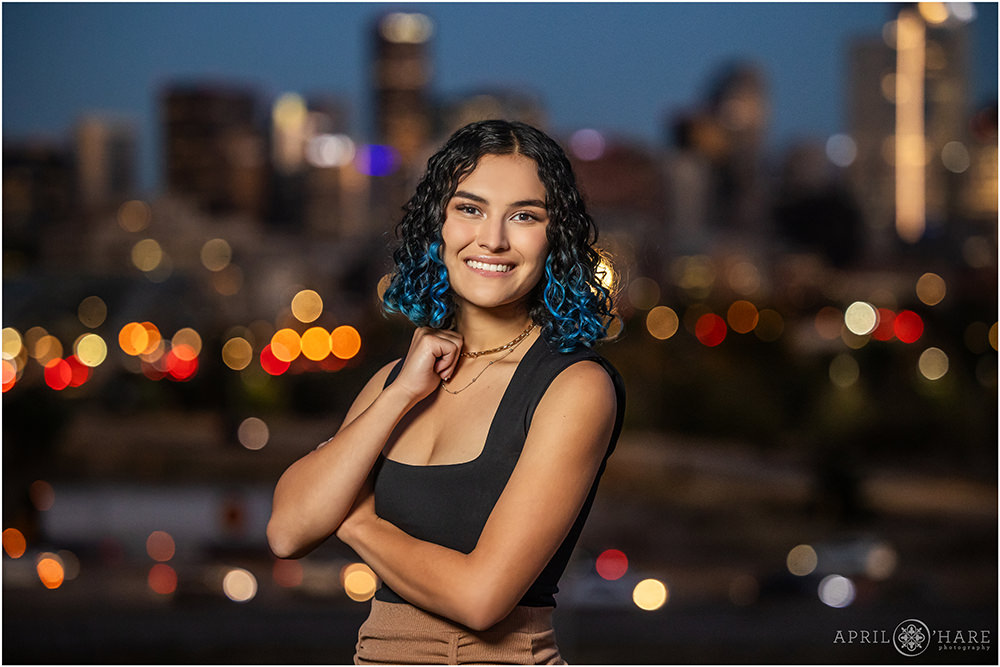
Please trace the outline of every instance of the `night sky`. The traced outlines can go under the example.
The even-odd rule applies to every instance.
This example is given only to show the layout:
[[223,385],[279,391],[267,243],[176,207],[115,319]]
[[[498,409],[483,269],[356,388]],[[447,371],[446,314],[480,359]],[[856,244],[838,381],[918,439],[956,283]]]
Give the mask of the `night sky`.
[[[497,87],[529,91],[539,96],[548,111],[549,128],[560,134],[587,126],[662,146],[664,120],[700,104],[719,69],[736,59],[759,63],[768,77],[773,107],[769,142],[774,149],[803,137],[820,138],[845,130],[844,103],[848,48],[853,38],[877,36],[899,6],[882,3],[454,3],[432,4],[328,3],[275,4],[267,3],[3,3],[3,130],[5,139],[39,135],[63,139],[81,113],[102,112],[136,121],[140,130],[141,186],[156,187],[159,155],[156,98],[160,86],[175,80],[210,80],[255,85],[265,100],[286,91],[339,94],[350,102],[353,133],[370,138],[368,81],[372,23],[378,15],[389,10],[422,11],[433,19],[434,95],[451,96]],[[974,104],[995,101],[997,94],[997,3],[977,4],[972,32]]]

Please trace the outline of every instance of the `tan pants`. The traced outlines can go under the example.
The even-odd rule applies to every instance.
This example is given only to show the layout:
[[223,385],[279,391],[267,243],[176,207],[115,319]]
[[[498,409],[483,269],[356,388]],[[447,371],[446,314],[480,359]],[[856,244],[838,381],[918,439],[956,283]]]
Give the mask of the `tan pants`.
[[553,608],[549,607],[518,607],[505,619],[486,631],[477,632],[409,605],[373,600],[370,615],[360,628],[354,660],[355,664],[528,664],[566,664],[559,654],[551,621]]

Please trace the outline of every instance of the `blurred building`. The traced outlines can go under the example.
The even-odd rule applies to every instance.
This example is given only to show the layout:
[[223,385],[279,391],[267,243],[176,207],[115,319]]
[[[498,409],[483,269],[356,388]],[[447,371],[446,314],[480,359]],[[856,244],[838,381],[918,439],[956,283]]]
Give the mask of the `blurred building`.
[[131,121],[112,117],[91,115],[83,118],[77,123],[74,134],[77,184],[80,205],[87,211],[95,213],[102,210],[114,210],[124,201],[135,195],[136,188],[137,140],[136,126]]
[[251,90],[231,85],[193,84],[172,84],[165,89],[160,98],[164,136],[166,188],[171,194],[189,197],[209,213],[223,215],[239,214],[256,220],[261,218],[265,210],[267,178],[266,144],[259,115],[257,95]]
[[460,128],[472,122],[491,119],[503,119],[523,122],[535,127],[544,128],[547,121],[543,103],[539,96],[522,90],[504,89],[489,89],[471,93],[452,100],[447,100],[442,104],[441,119],[443,126],[440,133],[443,137],[447,137]]
[[[899,239],[912,243],[924,238],[935,239],[952,237],[970,212],[961,192],[967,191],[975,141],[970,131],[969,50],[967,22],[950,13],[944,5],[917,8],[901,5],[899,17],[887,23],[880,38],[859,39],[850,49],[848,103],[848,124],[858,152],[850,170],[851,183],[863,213],[871,256],[882,256],[897,246]],[[900,223],[901,206],[916,206],[913,222]],[[899,190],[900,186],[913,187],[913,196]]]

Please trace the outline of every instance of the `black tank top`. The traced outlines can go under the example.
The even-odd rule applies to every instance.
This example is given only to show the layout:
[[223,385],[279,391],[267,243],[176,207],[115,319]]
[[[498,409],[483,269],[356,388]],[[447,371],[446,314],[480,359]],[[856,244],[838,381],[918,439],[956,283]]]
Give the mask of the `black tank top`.
[[[473,460],[457,464],[415,465],[401,463],[379,456],[375,466],[375,508],[377,514],[414,537],[466,553],[475,547],[485,524],[520,456],[536,406],[554,378],[572,364],[589,359],[603,366],[613,380],[617,402],[617,415],[607,450],[588,495],[569,533],[552,558],[518,604],[528,606],[554,606],[558,582],[566,567],[596,495],[598,483],[616,443],[621,429],[625,400],[624,384],[616,369],[601,356],[587,348],[564,354],[553,349],[539,337],[517,366],[496,410],[482,452]],[[385,584],[376,592],[376,599],[388,602],[406,602]],[[402,365],[401,361],[389,372],[386,387],[396,378]]]

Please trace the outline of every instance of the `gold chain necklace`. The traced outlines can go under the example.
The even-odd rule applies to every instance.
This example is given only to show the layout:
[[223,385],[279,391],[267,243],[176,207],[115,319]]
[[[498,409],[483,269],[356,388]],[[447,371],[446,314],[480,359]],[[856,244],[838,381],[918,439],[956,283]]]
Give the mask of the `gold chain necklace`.
[[[500,361],[509,356],[531,331],[535,326],[533,322],[525,331],[520,334],[513,340],[505,345],[495,349],[473,353],[467,353],[473,358],[506,349],[506,353],[495,359],[490,361],[470,382],[461,388],[453,391],[447,388],[444,380],[440,384],[441,389],[450,394],[457,395],[472,386],[485,372],[490,367],[495,363]],[[467,356],[464,352],[462,356]]]
[[486,355],[514,348],[525,338],[526,338],[535,326],[534,322],[530,322],[528,327],[511,341],[498,347],[486,350],[473,352],[462,352],[459,356],[474,359]]

